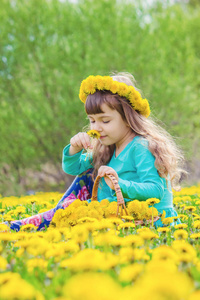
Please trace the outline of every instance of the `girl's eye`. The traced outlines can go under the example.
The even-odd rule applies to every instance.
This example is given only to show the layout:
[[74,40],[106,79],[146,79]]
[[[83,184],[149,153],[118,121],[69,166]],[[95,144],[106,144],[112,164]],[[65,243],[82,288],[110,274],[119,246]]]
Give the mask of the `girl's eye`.
[[[111,121],[103,121],[103,123],[109,123]],[[95,123],[95,121],[90,120],[90,123]]]

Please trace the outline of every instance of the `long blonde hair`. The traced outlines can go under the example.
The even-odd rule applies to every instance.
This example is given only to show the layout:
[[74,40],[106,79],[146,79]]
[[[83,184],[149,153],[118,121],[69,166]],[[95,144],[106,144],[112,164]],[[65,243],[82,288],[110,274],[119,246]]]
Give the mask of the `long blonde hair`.
[[[167,131],[156,123],[152,116],[146,118],[132,108],[127,99],[119,96],[118,94],[113,94],[108,91],[98,91],[93,94],[88,96],[85,105],[86,114],[93,114],[104,113],[101,109],[102,104],[104,103],[112,109],[118,110],[122,118],[129,126],[136,135],[143,137],[148,140],[148,148],[155,158],[155,166],[157,169],[160,176],[170,181],[174,189],[178,189],[180,180],[182,174],[187,173],[183,168],[184,160],[184,156],[172,137]],[[101,165],[106,165],[110,160],[114,152],[115,145],[106,146],[102,145],[100,141],[98,141],[93,151],[93,165],[94,167],[93,178],[96,177],[98,170]],[[128,73],[119,73],[112,76],[113,80],[126,83],[128,85],[132,85],[138,90],[135,85],[134,77]]]

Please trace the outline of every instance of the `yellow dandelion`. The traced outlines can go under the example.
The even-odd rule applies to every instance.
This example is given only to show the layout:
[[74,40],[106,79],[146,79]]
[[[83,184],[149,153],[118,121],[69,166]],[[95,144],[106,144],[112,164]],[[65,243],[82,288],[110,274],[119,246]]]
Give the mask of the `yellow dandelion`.
[[126,247],[128,246],[137,247],[142,246],[144,244],[144,240],[141,236],[135,235],[130,235],[126,236],[123,238],[122,245]]
[[190,295],[188,299],[189,300],[199,300],[200,298],[200,290],[195,290],[197,291],[193,291]]
[[96,130],[90,130],[86,132],[88,133],[87,134],[92,138],[94,138],[99,139],[100,137],[100,133]]
[[199,215],[195,213],[192,213],[192,216],[195,217],[199,217]]
[[[146,266],[146,275],[154,274],[162,274],[163,272],[163,275],[168,274],[176,274],[177,272],[177,267],[176,262],[175,260],[170,258],[171,259],[152,259]],[[162,248],[161,253],[163,250]],[[157,251],[160,252],[160,251],[161,250]],[[173,253],[172,256],[173,258]]]
[[96,88],[95,77],[91,75],[91,76],[88,77],[86,81],[85,79],[85,89],[84,89],[86,94],[88,95],[89,94],[94,94],[96,92]]
[[134,220],[135,219],[131,216],[124,215],[121,217],[123,221],[130,221],[130,222]]
[[97,221],[96,218],[87,217],[83,217],[79,219],[78,219],[77,223],[79,224],[86,223],[93,223]]
[[9,226],[8,226],[5,224],[0,224],[0,232],[6,232],[10,230]]
[[178,261],[177,260],[177,255],[175,251],[175,250],[170,247],[165,245],[162,245],[154,249],[153,250],[152,255],[152,259],[155,260],[167,261],[170,260],[174,262]]
[[47,269],[48,261],[43,260],[45,259],[39,258],[32,258],[34,259],[29,259],[26,264],[27,264],[28,271],[31,272],[35,269],[33,268],[40,268],[44,270],[46,270]]
[[128,93],[129,93],[129,89],[127,85],[125,83],[121,83],[121,84],[118,89],[117,94],[118,92],[119,96],[123,97],[127,97]]
[[[76,214],[79,216],[77,217],[78,219],[83,218],[88,216],[88,208],[85,206],[80,206],[76,208]],[[82,202],[84,202],[83,200]]]
[[188,216],[184,214],[179,214],[178,217],[184,221],[188,220]]
[[172,244],[172,248],[175,250],[178,255],[178,260],[181,262],[191,262],[195,259],[197,255],[195,250],[194,247],[184,240],[174,240]]
[[111,219],[110,217],[110,222],[117,226],[121,224],[122,226],[124,224],[122,220],[121,219],[116,217],[112,217]]
[[146,200],[146,203],[151,206],[152,206],[160,202],[160,200],[156,198],[150,198]]
[[116,246],[121,246],[121,243],[122,245],[124,239],[114,234],[110,231],[109,232],[103,233],[101,233],[94,237],[94,244],[97,246],[111,246],[109,245]]
[[111,90],[111,87],[113,80],[110,76],[103,76],[104,84],[104,89],[107,90]]
[[114,81],[113,81],[110,86],[110,91],[114,94],[116,94],[118,91],[118,82]]
[[156,230],[159,232],[165,234],[163,233],[168,233],[171,229],[168,227],[160,227]]
[[[19,300],[26,299],[34,299],[36,295],[36,292],[33,286],[21,278],[22,277],[13,276],[13,279],[11,276],[11,280],[5,281],[3,285],[1,287],[1,298],[4,299],[21,299]],[[19,288],[22,287],[24,288]]]
[[188,227],[188,225],[184,223],[180,224],[178,224],[173,227],[176,229],[184,229]]
[[123,229],[135,228],[135,224],[130,222],[127,222],[123,223],[118,226],[118,230]]
[[197,211],[195,210],[198,209],[194,206],[186,206],[185,205],[184,210],[191,212]]
[[184,202],[188,202],[187,201],[191,202],[191,200],[192,200],[190,196],[183,196],[182,199]]
[[164,225],[168,225],[172,223],[173,223],[174,220],[173,217],[168,217],[166,218],[162,221]]
[[70,204],[71,208],[77,208],[83,205],[83,203],[81,202],[84,202],[79,199],[77,199],[75,200]]
[[103,213],[98,213],[100,212],[96,209],[90,209],[89,211],[88,209],[87,216],[90,218],[94,218],[98,220],[101,220],[103,216],[102,217]]
[[100,201],[100,206],[108,206],[110,202],[109,201],[108,199],[104,199]]
[[141,236],[143,240],[151,240],[155,238],[159,238],[159,236],[155,233],[149,229],[147,227],[147,230],[142,230],[138,232],[140,236]]
[[38,227],[32,224],[28,224],[21,226],[21,231],[32,231],[30,230],[36,231]]
[[103,76],[97,75],[96,77],[95,75],[96,89],[99,90],[104,90],[105,88],[105,81]]
[[192,239],[196,239],[197,241],[200,237],[200,233],[193,233],[195,234],[191,234],[190,237]]
[[188,232],[185,230],[183,229],[179,229],[175,231],[174,234],[174,238],[177,239],[183,239],[184,240],[188,238]]
[[132,246],[126,246],[121,248],[120,249],[118,254],[119,256],[120,264],[133,263],[135,261],[144,260],[146,253],[144,249],[145,248],[132,248]]
[[177,196],[178,197],[174,197],[173,202],[175,204],[176,204],[182,201],[182,198]]
[[111,221],[111,219],[102,219],[101,222],[100,222],[96,225],[96,229],[98,230],[111,229],[115,228],[114,222],[113,224]]
[[120,272],[119,276],[119,280],[123,282],[130,282],[135,281],[138,277],[143,272],[144,266],[141,264],[132,264],[128,266],[121,269]]
[[127,208],[129,215],[131,215],[134,219],[138,220],[136,219],[141,219],[142,205],[140,201],[138,200],[134,200],[130,202],[129,201]]
[[8,264],[6,259],[4,257],[0,256],[0,270],[2,271],[6,270],[7,266],[7,264]]
[[8,242],[14,240],[15,238],[14,233],[6,232],[0,232],[0,241]]
[[70,224],[72,226],[76,225],[78,220],[78,214],[75,212],[74,212],[68,217],[67,221],[69,225]]
[[50,279],[54,278],[55,274],[53,271],[48,271],[46,274],[46,276]]
[[[112,300],[118,300],[123,299],[122,287],[110,276],[108,274],[100,273],[89,273],[85,272],[85,273],[78,274],[69,279],[63,288],[63,292],[64,296],[70,299],[83,299],[84,294],[84,299],[91,300],[95,298],[97,299]],[[92,287],[92,292],[91,290],[88,286]]]
[[164,209],[161,216],[161,219],[162,223],[165,218],[166,216],[166,211]]
[[82,224],[78,225],[73,228],[72,227],[71,235],[72,239],[77,243],[80,244],[85,242],[86,241],[87,241],[89,233],[86,227],[81,226],[81,225]]
[[88,206],[88,209],[93,209],[91,208],[95,209],[99,207],[100,206],[100,202],[96,201],[91,201]]
[[200,221],[198,220],[196,221],[192,224],[194,228],[199,229],[200,229]]
[[7,215],[4,215],[3,217],[4,221],[8,221],[10,223],[11,221],[15,221],[14,220],[11,216]]
[[114,217],[116,216],[117,208],[117,202],[111,202],[105,209],[105,217],[109,218],[110,217]]
[[16,212],[19,214],[27,212],[26,211],[26,207],[22,206],[18,206],[16,209]]
[[52,242],[58,242],[62,239],[62,235],[61,234],[57,229],[53,229],[49,228],[45,233],[44,237],[47,241]]

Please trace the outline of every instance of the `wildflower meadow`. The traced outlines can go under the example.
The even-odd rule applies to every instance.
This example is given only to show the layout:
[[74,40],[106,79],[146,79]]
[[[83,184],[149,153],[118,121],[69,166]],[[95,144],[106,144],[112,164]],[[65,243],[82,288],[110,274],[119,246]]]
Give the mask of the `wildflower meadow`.
[[[153,206],[157,199],[142,202],[135,199],[127,206],[129,214],[116,217],[116,203],[110,203],[105,199],[100,202],[94,201],[89,204],[85,201],[76,200],[69,206],[56,212],[49,227],[37,232],[37,221],[34,217],[32,222],[21,227],[19,232],[12,231],[3,222],[22,219],[53,208],[61,197],[60,193],[38,193],[34,195],[15,197],[1,197],[0,202],[1,223],[0,228],[0,299],[28,299],[35,300],[52,299],[59,300],[100,299],[107,300],[130,299],[195,300],[200,298],[200,197],[200,186],[185,187],[179,192],[174,192],[174,202],[181,224],[173,225],[174,218],[165,218],[165,214],[159,216]],[[161,218],[165,226],[156,228],[151,222],[152,215]],[[144,219],[144,225],[137,225],[137,219]]]
[[[198,32],[200,28],[200,1],[196,0],[155,0],[151,1],[97,0],[2,0],[0,12],[1,28],[0,69],[0,134],[1,138],[0,169],[0,300],[186,300],[200,300],[200,185],[190,186],[199,181],[200,175],[200,120],[199,91],[200,41]],[[39,231],[38,226],[41,216],[30,218],[54,208],[64,193],[46,191],[63,191],[69,185],[72,178],[67,176],[61,169],[62,150],[73,136],[88,124],[83,104],[79,99],[79,90],[82,79],[92,74],[111,74],[116,71],[129,72],[134,75],[138,83],[138,87],[151,103],[151,112],[177,140],[185,154],[189,176],[188,186],[173,195],[175,209],[179,217],[167,218],[164,211],[161,216],[155,208],[158,199],[149,199],[145,201],[132,200],[126,207],[128,215],[122,209],[122,216],[116,215],[117,203],[110,203],[105,198],[101,202],[93,201],[89,203],[77,199],[65,209],[57,210],[49,226]],[[22,226],[18,232],[10,229],[10,223],[15,220],[22,220],[29,217],[30,222]],[[165,227],[155,227],[154,219],[161,219]],[[88,148],[87,155],[91,155]]]

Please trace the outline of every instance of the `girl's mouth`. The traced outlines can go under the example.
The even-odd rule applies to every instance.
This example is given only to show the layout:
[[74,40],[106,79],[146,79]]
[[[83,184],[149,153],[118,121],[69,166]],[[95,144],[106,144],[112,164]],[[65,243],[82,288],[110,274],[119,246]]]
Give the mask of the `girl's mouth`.
[[100,139],[102,139],[106,137],[107,136],[100,136]]

